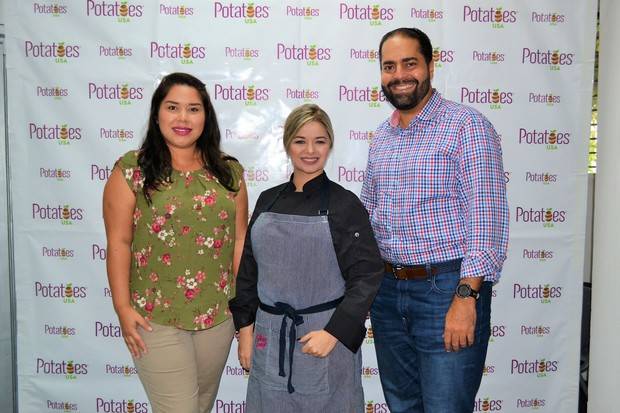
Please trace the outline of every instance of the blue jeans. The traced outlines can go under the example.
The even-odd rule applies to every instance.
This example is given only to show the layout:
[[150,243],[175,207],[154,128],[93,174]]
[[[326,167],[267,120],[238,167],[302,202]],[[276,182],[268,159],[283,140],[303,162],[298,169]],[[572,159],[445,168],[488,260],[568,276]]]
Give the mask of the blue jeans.
[[475,398],[481,381],[490,333],[490,312],[492,283],[484,281],[476,304],[477,314],[474,345],[456,352],[446,352],[443,337],[445,316],[453,299],[459,276],[459,272],[448,272],[418,280],[397,280],[387,272],[371,309],[371,320],[374,333],[374,341],[382,388],[391,413],[469,413],[473,411]]

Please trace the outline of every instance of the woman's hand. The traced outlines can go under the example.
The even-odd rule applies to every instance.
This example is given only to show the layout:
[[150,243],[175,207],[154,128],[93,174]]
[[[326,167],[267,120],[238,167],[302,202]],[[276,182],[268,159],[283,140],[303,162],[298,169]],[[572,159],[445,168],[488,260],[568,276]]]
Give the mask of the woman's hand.
[[253,346],[253,324],[240,328],[238,336],[239,340],[238,345],[238,358],[241,366],[244,370],[249,371],[251,367],[252,360]]
[[302,352],[313,356],[322,358],[328,356],[336,345],[338,341],[333,335],[324,330],[320,330],[316,331],[311,331],[299,339],[299,342],[306,344],[302,348]]
[[137,329],[139,326],[149,332],[153,330],[147,320],[131,307],[126,307],[118,312],[118,316],[123,337],[128,348],[133,357],[138,358],[147,353],[147,349],[145,344]]

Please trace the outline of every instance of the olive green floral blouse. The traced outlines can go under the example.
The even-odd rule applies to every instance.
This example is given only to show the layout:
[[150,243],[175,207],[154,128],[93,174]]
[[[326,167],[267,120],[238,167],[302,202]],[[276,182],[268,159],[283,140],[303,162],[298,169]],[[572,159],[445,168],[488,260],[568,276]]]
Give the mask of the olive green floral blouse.
[[[131,302],[137,311],[150,321],[187,330],[200,330],[212,327],[230,318],[227,301],[234,296],[232,264],[235,234],[235,193],[225,189],[214,176],[202,169],[190,172],[173,171],[171,182],[151,194],[152,204],[148,205],[142,193],[143,175],[137,164],[138,151],[130,151],[117,161],[129,186],[136,195],[136,206],[133,218],[134,229],[130,278]],[[237,189],[243,173],[242,166],[235,161],[229,161]]]

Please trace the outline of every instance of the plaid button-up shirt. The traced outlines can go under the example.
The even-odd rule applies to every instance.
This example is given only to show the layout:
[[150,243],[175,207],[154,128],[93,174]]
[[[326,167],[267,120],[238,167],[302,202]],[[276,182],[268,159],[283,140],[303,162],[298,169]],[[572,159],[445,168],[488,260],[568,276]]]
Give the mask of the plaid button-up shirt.
[[499,137],[490,122],[475,109],[446,100],[435,89],[430,99],[423,109],[406,128],[399,127],[399,112],[395,111],[391,117],[379,126],[371,144],[361,199],[369,213],[372,225],[383,259],[393,264],[411,265],[441,262],[462,257],[461,277],[483,277],[488,281],[498,281],[507,250],[509,213],[506,197],[505,178]]

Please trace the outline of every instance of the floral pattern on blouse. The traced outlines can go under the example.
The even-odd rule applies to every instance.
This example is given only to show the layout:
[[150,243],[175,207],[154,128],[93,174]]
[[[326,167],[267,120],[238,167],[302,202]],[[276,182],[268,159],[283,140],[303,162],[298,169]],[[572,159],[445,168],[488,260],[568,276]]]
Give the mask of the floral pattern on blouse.
[[[117,164],[121,169],[127,183],[136,196],[136,206],[133,216],[133,226],[132,259],[130,277],[131,300],[135,309],[147,319],[156,323],[188,330],[203,330],[214,326],[230,318],[227,301],[234,296],[232,264],[235,234],[235,193],[224,188],[213,175],[204,170],[185,172],[173,170],[171,179],[151,194],[152,205],[148,205],[142,193],[145,178],[137,164],[138,151],[130,151],[120,158]],[[235,161],[228,161],[235,178],[234,187],[238,188],[243,172],[241,165]]]

